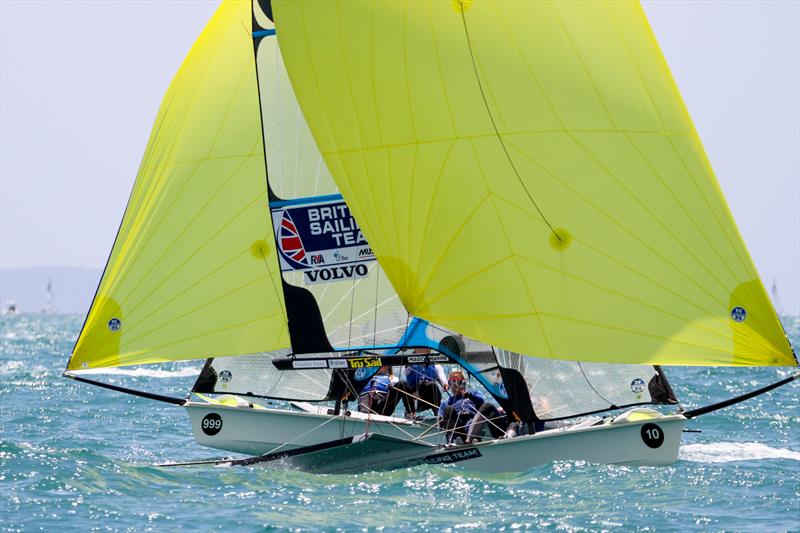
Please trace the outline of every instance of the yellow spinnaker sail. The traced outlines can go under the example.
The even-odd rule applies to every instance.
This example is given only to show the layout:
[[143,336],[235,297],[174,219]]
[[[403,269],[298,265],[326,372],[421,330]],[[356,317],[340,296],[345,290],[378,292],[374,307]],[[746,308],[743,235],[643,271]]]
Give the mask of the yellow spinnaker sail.
[[679,93],[639,4],[626,2],[492,2],[475,0],[397,2],[289,1],[272,2],[280,46],[295,92],[317,143],[339,187],[409,312],[490,344],[529,355],[586,361],[688,365],[796,365],[793,353],[735,225]]
[[122,224],[96,296],[69,363],[69,370],[252,353],[287,347],[289,342],[267,200],[266,176],[251,34],[251,8],[249,2],[223,3],[202,33],[173,81],[163,101]]

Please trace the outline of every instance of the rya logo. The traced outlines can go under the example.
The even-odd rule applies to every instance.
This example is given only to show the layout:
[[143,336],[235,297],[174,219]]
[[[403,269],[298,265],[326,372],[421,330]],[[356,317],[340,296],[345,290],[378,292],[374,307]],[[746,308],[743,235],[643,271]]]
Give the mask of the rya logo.
[[746,310],[742,307],[736,306],[731,311],[730,316],[735,322],[740,323],[746,320],[747,314]]

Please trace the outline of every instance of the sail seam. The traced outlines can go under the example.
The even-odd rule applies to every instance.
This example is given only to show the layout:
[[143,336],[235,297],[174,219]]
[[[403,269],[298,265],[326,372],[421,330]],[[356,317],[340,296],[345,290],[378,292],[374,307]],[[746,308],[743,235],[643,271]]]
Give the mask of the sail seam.
[[[358,107],[355,100],[355,92],[351,82],[351,78],[345,64],[344,68],[347,75],[343,76],[347,84],[351,107],[357,128],[358,139],[363,144],[366,138],[364,131],[364,121],[358,112]],[[375,201],[376,195],[371,181],[368,180],[366,189],[370,197],[370,201],[366,205],[360,202],[356,202],[357,211],[367,219],[367,206],[372,211],[377,204],[379,203]],[[342,27],[342,18],[340,15],[341,4],[337,4],[336,11],[336,23],[339,30],[338,35],[338,44],[343,57],[347,56],[344,44],[343,35],[346,35]],[[363,153],[359,153],[357,159],[366,175],[370,174],[368,165]],[[383,242],[389,242],[384,229],[381,225],[380,230],[383,235]],[[375,94],[372,93],[373,106],[377,108],[377,104],[375,101]],[[376,125],[380,136],[381,134],[379,121]],[[362,231],[368,232],[365,227]],[[350,195],[352,198],[356,195]],[[352,190],[352,186],[348,187]]]
[[548,6],[552,12],[560,28],[562,33],[569,45],[587,77],[594,91],[598,101],[602,107],[613,129],[617,131],[618,127],[602,96],[592,75],[576,45],[570,33],[564,25],[564,23],[552,3],[548,3]]
[[[533,299],[528,281],[522,273],[517,255],[509,244],[509,252],[520,279],[525,286],[525,291],[528,301],[533,309],[534,317],[542,332],[542,337],[546,346],[550,356],[553,356],[553,348],[550,343],[550,339],[539,314],[539,309]],[[489,196],[503,234],[507,243],[511,243],[506,226],[503,221],[495,199],[499,197],[490,191]],[[489,183],[487,179],[473,140],[470,140],[470,145],[478,163],[478,169],[485,185],[489,190]]]
[[524,158],[528,160],[571,192],[609,220],[632,238],[650,251],[683,276],[694,284],[703,292],[725,307],[726,304],[720,301],[701,284],[695,280],[687,276],[665,256],[645,241],[636,235],[612,216],[596,205],[588,198],[569,185],[566,181],[562,179],[534,159],[529,156],[522,150],[510,143],[511,146],[519,152]]
[[[630,137],[626,131],[625,136],[634,147],[662,184],[669,192],[678,205],[682,208],[692,222],[698,233],[702,236],[735,279],[738,278],[708,237],[703,230],[689,213],[685,206],[680,202],[673,192],[660,175],[653,167],[651,163],[641,152]],[[627,40],[616,19],[613,15],[608,14],[623,44],[627,54],[638,76],[642,86],[648,98],[662,130],[664,130],[664,122],[648,85],[645,81],[638,63],[634,58]],[[709,210],[713,212],[704,194],[700,191],[695,178],[689,170],[680,154],[672,142],[672,134],[667,132],[666,136],[675,155],[680,160],[698,193],[704,200]],[[716,221],[732,248],[748,270],[747,263],[743,261],[736,246],[731,242],[729,237],[714,213]],[[698,260],[698,262],[710,272],[707,266]],[[693,137],[699,141],[695,131]],[[689,122],[691,125],[691,117],[688,117]],[[669,69],[667,65],[666,69],[669,74]]]
[[[233,288],[229,293],[224,294],[195,306],[180,314],[176,315],[170,320],[164,320],[157,326],[143,332],[134,337],[127,339],[126,344],[133,344],[138,340],[157,331],[162,328],[165,327],[178,320],[186,317],[205,308],[209,305],[230,297],[246,288],[256,284],[263,280],[267,276],[262,275],[252,280]],[[181,297],[182,293],[166,303],[170,303]],[[183,341],[179,340],[166,345],[176,344]],[[154,313],[161,311],[163,307],[155,311]],[[153,347],[151,351],[155,351],[158,347]],[[273,315],[267,315],[270,319]],[[213,331],[221,331],[226,328],[222,329]],[[148,315],[146,318],[152,315]],[[245,324],[250,322],[244,322]]]
[[[230,226],[237,218],[250,209],[262,199],[260,192],[257,197],[249,202],[224,224],[219,227],[216,232],[206,239],[202,245],[189,255],[161,279],[155,286],[126,312],[131,315],[142,305],[180,269],[199,253],[218,235]],[[222,191],[224,187],[241,169],[247,161],[242,161],[231,173],[215,192],[196,213],[163,251],[158,258],[144,274],[139,281],[129,292],[129,296],[135,294],[143,282],[149,279],[150,275],[161,263],[174,246],[201,215],[209,203]],[[143,253],[140,249],[138,253]]]
[[[568,133],[569,138],[573,140],[577,146],[587,154],[617,185],[622,190],[641,207],[645,210],[656,223],[669,235],[674,239],[678,246],[684,249],[707,273],[724,291],[726,288],[724,284],[685,244],[643,201],[634,195],[630,189],[608,168],[601,162],[598,156],[573,135]],[[666,185],[659,174],[652,166],[649,161],[645,160],[646,164],[670,193],[680,207],[686,212],[685,207],[675,198],[674,194]],[[634,146],[634,148],[640,157],[644,158],[638,148]],[[622,136],[630,143],[632,142],[626,133]],[[697,228],[697,225],[692,217],[686,213]],[[699,234],[703,234],[703,232],[698,229]],[[706,241],[710,243],[707,238],[703,235]]]
[[476,80],[486,111],[491,123],[492,127],[504,153],[519,183],[533,205],[559,242],[563,240],[544,214],[539,206],[526,186],[517,168],[512,159],[510,154],[500,133],[494,117],[491,111],[478,70],[477,61],[474,54],[465,14],[462,6],[460,12],[469,52]]
[[[685,205],[680,200],[669,186],[660,173],[645,156],[634,140],[626,132],[625,137],[637,153],[652,172],[662,184],[676,203],[691,222],[698,234],[702,236],[705,241],[724,265],[735,281],[737,277],[730,267],[697,222]],[[701,261],[684,245],[684,249],[692,255],[703,268],[707,271],[710,276],[718,282],[723,289],[726,288],[723,282]],[[666,138],[674,150],[669,134]],[[681,240],[676,238],[679,242]]]
[[[133,294],[138,288],[142,281],[146,279],[151,271],[157,266],[172,246],[180,237],[201,214],[204,209],[211,201],[215,199],[225,186],[250,158],[244,158],[218,188],[209,198],[203,206],[176,237],[170,245],[162,253],[159,258],[137,284],[131,290],[128,294]],[[251,72],[251,69],[244,69],[239,79],[236,84],[236,90],[234,94],[238,94],[244,82],[248,77]],[[213,152],[221,136],[223,127],[217,131],[206,153],[208,156]],[[224,124],[237,98],[230,98],[220,123]],[[201,166],[202,159],[195,167],[187,178],[182,187],[186,187],[191,180],[194,179],[195,174]],[[187,109],[192,109],[198,91],[195,90]],[[213,57],[207,63],[204,68],[203,77],[199,80],[202,82],[206,75],[209,64],[212,62]],[[186,120],[184,120],[178,133],[179,136],[186,124]],[[137,256],[142,252],[147,243],[145,241],[142,248],[137,250]],[[254,65],[252,72],[254,77],[258,76]],[[181,195],[176,195],[173,204],[178,201]],[[252,152],[256,151],[251,147],[251,156],[257,155]],[[259,144],[257,139],[254,144]],[[258,137],[262,137],[260,131]],[[145,209],[142,214],[147,213]],[[165,213],[170,212],[166,209]]]
[[[439,137],[403,142],[388,143],[381,145],[374,145],[344,149],[334,148],[323,152],[320,146],[320,153],[324,156],[344,156],[361,152],[368,153],[387,149],[417,146],[426,146],[441,143],[473,139],[496,138],[496,133],[488,133],[484,134],[466,134],[455,136]],[[529,130],[508,130],[502,135],[509,137],[524,135],[540,135],[561,134],[569,132],[576,133],[623,133],[627,132],[642,135],[662,136],[667,135],[676,135],[681,134],[675,132],[655,131],[631,129],[577,128],[563,129]]]

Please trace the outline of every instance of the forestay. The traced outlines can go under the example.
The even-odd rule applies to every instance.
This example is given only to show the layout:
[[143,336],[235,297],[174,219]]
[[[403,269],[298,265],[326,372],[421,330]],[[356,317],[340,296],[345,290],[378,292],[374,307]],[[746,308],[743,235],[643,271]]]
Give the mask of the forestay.
[[329,169],[408,311],[476,339],[520,353],[552,359],[674,365],[796,365],[793,353],[736,227],[698,137],[641,7],[634,2],[492,2],[476,0],[397,2],[276,1],[272,4],[282,53],[295,94]]

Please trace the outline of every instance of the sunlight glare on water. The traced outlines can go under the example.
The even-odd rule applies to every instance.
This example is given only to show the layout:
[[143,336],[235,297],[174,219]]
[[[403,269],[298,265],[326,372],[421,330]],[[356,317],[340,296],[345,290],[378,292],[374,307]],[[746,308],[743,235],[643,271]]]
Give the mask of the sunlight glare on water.
[[[477,474],[452,466],[424,466],[388,472],[353,475],[316,475],[281,467],[234,467],[158,468],[153,464],[219,456],[219,452],[196,445],[183,409],[80,384],[61,377],[83,317],[22,315],[0,318],[0,484],[0,531],[206,531],[245,532],[264,529],[354,530],[359,528],[413,531],[464,531],[534,529],[577,531],[709,531],[788,531],[800,529],[800,402],[796,383],[694,421],[687,426],[703,433],[685,433],[678,463],[667,467],[636,467],[597,465],[581,461],[552,463],[521,474]],[[667,368],[673,387],[687,409],[714,402],[790,375],[791,369],[709,368]],[[200,365],[195,362],[148,368],[116,369],[93,377],[182,398],[192,385]],[[800,345],[800,320],[785,316],[784,322],[795,347]]]

